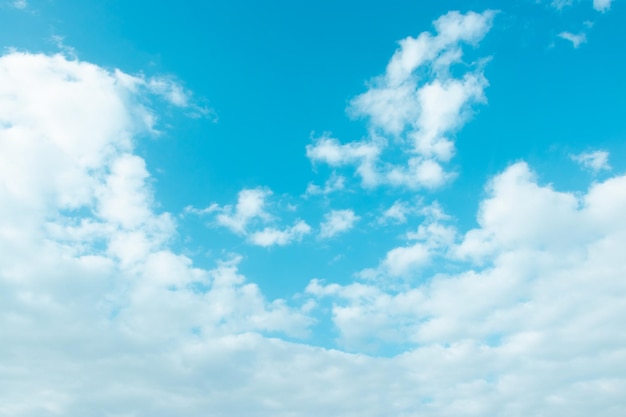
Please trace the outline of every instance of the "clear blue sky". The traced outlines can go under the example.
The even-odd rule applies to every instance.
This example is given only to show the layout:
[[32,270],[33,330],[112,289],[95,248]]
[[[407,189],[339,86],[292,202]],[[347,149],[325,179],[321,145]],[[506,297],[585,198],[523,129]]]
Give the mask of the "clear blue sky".
[[[622,0],[406,1],[210,1],[206,2],[5,0],[0,3],[0,130],[0,194],[5,206],[0,234],[5,260],[0,263],[0,323],[8,330],[0,360],[15,361],[13,381],[0,376],[0,392],[37,392],[33,401],[0,395],[0,416],[289,415],[505,415],[620,415],[626,404],[615,396],[626,384],[620,323],[626,318],[623,261],[615,249],[626,244],[625,191],[626,149],[626,5]],[[76,354],[75,369],[93,373],[107,391],[99,396],[68,382],[50,362],[67,363]],[[560,379],[542,377],[541,362],[561,371],[575,360],[586,363]],[[314,405],[305,387],[318,385],[323,400]],[[599,398],[588,409],[574,404],[580,395]],[[31,354],[44,358],[46,372],[31,367]],[[524,387],[517,405],[511,405],[512,385]],[[214,374],[243,390],[223,391]],[[266,370],[288,367],[277,383]],[[455,354],[461,371],[446,370]],[[147,399],[168,392],[164,405]],[[61,325],[80,316],[74,331]],[[353,405],[364,395],[371,399],[368,406]],[[387,392],[395,379],[402,388]],[[148,383],[151,367],[159,375]],[[208,363],[211,354],[225,360]],[[354,391],[339,388],[352,381]]]

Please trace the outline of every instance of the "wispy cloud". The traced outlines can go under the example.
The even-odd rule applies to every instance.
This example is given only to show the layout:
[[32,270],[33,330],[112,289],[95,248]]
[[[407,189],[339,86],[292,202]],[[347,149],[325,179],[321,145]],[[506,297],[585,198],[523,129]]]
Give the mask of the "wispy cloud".
[[596,173],[605,170],[610,170],[611,168],[608,161],[609,159],[609,153],[606,151],[598,150],[596,151],[588,152],[575,155],[570,155],[571,159],[578,163],[583,167],[591,170]]
[[577,48],[582,44],[587,42],[587,38],[585,33],[581,32],[581,33],[576,34],[569,32],[562,32],[557,35],[561,38],[571,42],[574,48]]

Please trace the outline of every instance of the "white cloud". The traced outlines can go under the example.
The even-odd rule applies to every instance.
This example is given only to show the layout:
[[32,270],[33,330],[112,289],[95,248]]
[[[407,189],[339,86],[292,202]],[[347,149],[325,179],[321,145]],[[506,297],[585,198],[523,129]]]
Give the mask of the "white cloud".
[[[394,360],[418,361],[430,358],[431,363],[422,363],[417,378],[427,386],[440,386],[432,391],[422,386],[415,389],[416,396],[428,392],[429,400],[411,410],[416,414],[439,416],[454,415],[486,415],[515,416],[547,414],[559,416],[599,413],[617,416],[626,408],[626,402],[617,394],[626,384],[623,320],[626,315],[626,286],[623,277],[626,272],[622,251],[626,238],[626,176],[617,176],[591,186],[586,193],[564,193],[539,183],[526,164],[520,163],[510,167],[492,180],[478,215],[479,227],[461,237],[461,248],[469,242],[482,254],[482,264],[456,264],[454,273],[442,273],[429,278],[424,277],[408,286],[394,286],[384,281],[342,285],[312,280],[306,291],[316,298],[332,300],[332,318],[339,332],[339,342],[348,348],[361,351],[390,343],[416,345],[414,350],[397,356]],[[437,373],[429,369],[454,366],[459,374]],[[447,255],[454,257],[455,238],[444,244],[452,251]],[[592,406],[586,402],[595,395],[603,397]],[[446,381],[436,380],[435,373]]]
[[[440,166],[451,159],[454,154],[453,134],[470,118],[472,105],[485,102],[484,91],[488,84],[483,74],[484,62],[479,62],[467,67],[465,74],[457,78],[452,75],[451,67],[462,62],[462,44],[476,45],[489,31],[494,15],[491,10],[481,14],[472,12],[465,14],[451,12],[434,21],[436,35],[425,31],[416,38],[409,37],[400,41],[400,46],[391,59],[384,74],[372,80],[367,91],[351,100],[349,111],[354,116],[367,118],[370,124],[370,138],[342,145],[338,140],[324,136],[307,147],[307,156],[314,162],[324,162],[334,167],[355,166],[364,186],[372,187],[384,184],[412,188],[437,188],[453,177]],[[390,142],[397,147],[405,159],[405,163],[386,163],[383,159],[383,154]]]
[[593,0],[593,5],[594,9],[601,12],[605,12],[609,10],[611,6],[612,0]]
[[[167,242],[176,233],[169,213],[156,214],[145,161],[133,153],[134,136],[151,132],[155,116],[141,104],[145,91],[133,88],[132,76],[61,56],[10,52],[0,58],[0,286],[0,326],[3,330],[0,352],[0,414],[18,417],[40,415],[165,415],[184,413],[198,415],[207,411],[186,389],[172,381],[198,382],[202,380],[183,375],[191,360],[194,368],[207,365],[200,351],[222,358],[209,366],[220,366],[233,362],[222,360],[254,345],[270,346],[268,351],[275,355],[280,350],[254,332],[280,332],[296,337],[306,336],[311,320],[304,311],[289,307],[284,300],[266,301],[259,288],[237,273],[237,259],[221,263],[211,271],[193,267],[190,260],[169,250]],[[220,384],[240,378],[234,372],[219,378]],[[229,401],[222,398],[222,412],[229,414]],[[76,385],[86,375],[92,377]]]
[[370,280],[385,280],[389,282],[396,278],[413,278],[432,262],[433,258],[437,255],[445,255],[448,249],[455,241],[457,232],[454,227],[441,223],[438,218],[429,216],[418,228],[415,232],[409,232],[406,237],[409,243],[389,250],[377,268],[366,269],[358,273],[360,277]]
[[305,221],[297,221],[294,225],[288,228],[281,230],[271,227],[267,227],[262,230],[252,233],[249,238],[250,242],[256,245],[266,247],[277,245],[282,246],[290,243],[294,241],[301,241],[304,235],[311,233],[311,228]]
[[407,215],[413,212],[412,206],[411,208],[408,203],[401,201],[395,201],[392,206],[385,210],[382,215],[379,219],[379,223],[383,223],[393,222],[401,224],[407,222]]
[[316,195],[327,195],[336,192],[344,190],[346,181],[345,177],[333,173],[333,175],[325,182],[323,188],[315,184],[311,183],[308,184],[305,194],[305,197]]
[[609,157],[609,153],[606,151],[597,150],[599,151],[594,151],[580,154],[576,155],[570,155],[571,159],[579,164],[583,167],[591,170],[596,173],[605,170],[610,170],[611,168],[608,162]]
[[353,228],[355,224],[361,217],[356,216],[353,210],[347,209],[345,210],[333,210],[326,214],[324,222],[321,223],[319,236],[322,238],[330,238],[342,233],[346,232]]
[[382,144],[374,142],[356,142],[345,144],[341,144],[337,139],[325,136],[316,139],[315,143],[306,147],[306,156],[314,162],[322,162],[334,167],[340,167],[348,165],[357,165],[357,173],[361,176],[364,186],[374,186],[378,184],[379,180],[375,165],[382,148]]
[[571,42],[574,48],[578,48],[582,43],[586,43],[587,41],[586,34],[584,33],[575,34],[568,32],[561,32],[558,36],[561,38]]
[[253,189],[244,189],[239,192],[236,207],[229,206],[222,207],[220,214],[216,216],[217,223],[228,228],[232,231],[239,234],[246,234],[246,229],[249,223],[256,219],[260,219],[267,221],[272,217],[265,211],[266,199],[272,194],[271,191],[263,188],[257,188]]
[[[296,221],[293,226],[282,228],[268,226],[261,228],[264,224],[276,222],[276,217],[267,211],[269,198],[272,194],[271,190],[261,187],[251,189],[244,189],[239,192],[236,206],[228,205],[222,207],[215,203],[203,209],[198,209],[191,206],[185,207],[184,212],[199,215],[215,214],[215,220],[217,224],[226,228],[239,235],[247,237],[247,241],[254,245],[266,247],[277,245],[282,246],[292,243],[301,241],[303,237],[311,232],[310,226],[305,222],[301,220]],[[287,210],[295,211],[297,207],[287,204]]]
[[[15,417],[46,416],[206,416],[267,416],[320,415],[373,417],[391,415],[524,417],[533,415],[622,417],[625,409],[626,371],[625,365],[626,269],[622,256],[626,240],[626,176],[614,176],[579,193],[560,192],[539,182],[524,162],[513,165],[491,181],[477,217],[478,227],[458,237],[437,205],[422,210],[428,221],[406,238],[427,249],[432,256],[449,257],[456,269],[398,287],[383,281],[342,285],[313,280],[306,290],[310,297],[331,299],[332,318],[340,333],[340,342],[352,349],[376,348],[376,344],[395,343],[403,352],[387,359],[283,341],[273,336],[307,337],[314,302],[291,308],[285,300],[266,300],[259,287],[240,275],[237,258],[221,262],[214,269],[202,269],[167,247],[175,226],[168,213],[156,213],[146,162],[134,153],[134,137],[153,131],[154,113],[139,104],[146,88],[134,90],[125,75],[66,57],[13,53],[0,57],[0,313],[0,414]],[[209,206],[208,213],[220,209],[236,224],[248,224],[265,212],[265,196],[250,194],[229,209]],[[419,251],[407,249],[389,257],[386,274],[403,273],[420,267]]]

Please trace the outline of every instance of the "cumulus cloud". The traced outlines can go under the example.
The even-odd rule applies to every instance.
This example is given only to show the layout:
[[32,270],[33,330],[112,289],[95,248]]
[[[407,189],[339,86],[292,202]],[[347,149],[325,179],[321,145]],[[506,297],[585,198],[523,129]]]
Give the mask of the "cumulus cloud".
[[[59,55],[11,53],[0,57],[0,313],[0,416],[205,416],[267,416],[320,415],[373,417],[389,415],[529,417],[533,415],[621,417],[626,409],[626,357],[623,324],[626,313],[626,269],[622,254],[626,241],[626,175],[614,176],[578,192],[562,192],[540,182],[526,163],[516,163],[490,180],[473,229],[461,233],[449,225],[447,216],[437,204],[419,210],[427,219],[407,233],[405,245],[390,249],[377,266],[377,280],[340,284],[313,279],[300,297],[304,304],[298,307],[283,299],[269,300],[239,272],[239,256],[223,260],[210,269],[199,268],[169,246],[177,227],[170,214],[156,211],[148,163],[134,152],[136,137],[153,132],[157,116],[145,105],[144,94],[157,93],[136,77]],[[286,228],[267,227],[251,233],[248,226],[267,217],[267,188],[242,190],[235,205],[186,210],[221,216],[225,226],[265,244],[282,244],[310,231],[301,220]],[[279,339],[307,337],[313,323],[312,311],[326,300],[342,346],[358,352],[389,344],[401,353],[387,357],[344,352]],[[362,164],[369,154],[366,147],[330,141],[320,155],[336,164]],[[351,209],[330,211],[320,229],[330,236],[353,227],[358,218]],[[450,35],[469,32],[473,20],[455,26],[444,22]],[[438,260],[446,265],[435,276],[415,275]],[[399,202],[394,215],[400,222],[406,214]],[[403,65],[393,73],[402,78]],[[396,278],[409,277],[399,286]]]
[[385,210],[382,215],[379,219],[379,222],[384,224],[389,222],[402,223],[407,223],[407,216],[413,211],[409,204],[405,202],[401,201],[395,201],[392,206]]
[[[247,283],[237,269],[238,259],[226,260],[210,270],[195,268],[189,258],[175,253],[167,246],[176,229],[170,214],[156,212],[146,162],[134,152],[134,137],[151,132],[157,116],[141,104],[149,90],[137,88],[133,76],[62,56],[13,52],[0,57],[0,231],[0,326],[3,330],[0,366],[0,414],[13,416],[152,413],[144,401],[173,391],[164,383],[184,368],[196,340],[227,340],[240,334],[281,332],[296,337],[305,336],[311,320],[303,311],[289,307],[284,300],[267,301],[256,284]],[[152,384],[146,373],[159,368],[163,379]],[[89,373],[99,388],[85,381],[79,389],[74,383]],[[158,413],[182,412],[180,401],[166,411],[160,406]]]
[[611,168],[608,162],[609,157],[609,153],[606,151],[599,150],[597,151],[588,152],[575,155],[570,155],[571,159],[579,164],[583,167],[597,173],[603,170],[610,170]]
[[269,221],[271,218],[270,214],[266,212],[266,200],[273,193],[269,190],[264,188],[257,188],[253,189],[243,189],[238,194],[237,202],[235,206],[229,205],[222,207],[215,205],[211,206],[201,212],[207,212],[218,211],[219,213],[216,217],[216,222],[220,225],[225,227],[238,234],[245,235],[249,224],[254,220]]
[[[546,413],[561,416],[596,412],[584,401],[578,401],[578,395],[603,397],[594,405],[604,414],[618,416],[626,407],[616,392],[626,385],[623,348],[626,339],[620,329],[626,313],[626,289],[621,249],[626,242],[626,176],[617,176],[591,186],[585,193],[562,192],[538,183],[536,177],[525,163],[517,163],[492,179],[478,215],[478,227],[447,241],[447,263],[454,263],[458,256],[474,256],[472,262],[456,264],[460,271],[439,274],[403,287],[368,282],[343,285],[312,280],[306,291],[317,299],[332,299],[332,318],[339,332],[339,342],[351,350],[374,349],[382,344],[414,345],[416,349],[395,358],[416,359],[436,350],[433,366],[455,363],[460,373],[448,381],[454,385],[461,380],[468,391],[455,390],[449,397],[440,390],[424,405],[415,409],[430,415],[522,415]],[[507,395],[515,395],[515,407],[511,408]],[[475,407],[471,411],[459,405],[470,403]],[[399,255],[395,260],[400,267],[405,262]],[[426,377],[430,372],[422,369],[420,376]],[[458,404],[445,403],[444,397]]]
[[283,230],[280,230],[275,228],[267,227],[262,230],[252,233],[249,238],[252,243],[259,246],[267,247],[275,245],[283,246],[292,242],[302,240],[303,236],[311,232],[311,228],[305,221],[299,220],[294,225]]
[[[297,219],[291,227],[279,228],[271,226],[262,227],[267,224],[276,222],[276,217],[268,212],[268,200],[273,194],[271,190],[263,187],[258,187],[251,189],[243,189],[238,193],[237,202],[234,206],[230,205],[220,206],[214,203],[203,209],[199,209],[192,206],[185,207],[184,212],[199,215],[213,215],[217,224],[224,227],[241,236],[247,237],[247,241],[254,245],[268,247],[276,245],[281,246],[301,241],[303,237],[311,232],[311,227],[305,222]],[[295,210],[294,206],[289,206],[288,209]]]
[[353,228],[355,224],[360,218],[359,216],[355,215],[354,211],[350,209],[346,209],[344,210],[333,210],[325,215],[325,220],[321,223],[319,236],[322,238],[330,238],[342,233],[346,232]]
[[[472,106],[485,102],[484,91],[488,84],[483,74],[484,61],[468,66],[462,76],[456,77],[452,75],[451,67],[462,62],[464,44],[476,45],[490,29],[494,15],[492,11],[481,13],[469,12],[465,14],[451,12],[434,21],[436,35],[425,31],[416,38],[410,37],[403,39],[388,64],[384,74],[371,80],[368,91],[352,99],[348,110],[353,116],[366,118],[370,125],[370,137],[363,140],[344,144],[326,134],[307,147],[307,156],[314,162],[323,162],[334,167],[355,166],[357,175],[361,178],[363,186],[372,187],[384,184],[412,188],[437,188],[454,176],[445,171],[441,164],[449,161],[454,154],[453,135],[471,115]],[[389,148],[389,142],[400,150],[407,163],[401,164],[384,162],[383,152]]]
[[570,32],[562,32],[557,35],[561,38],[566,40],[572,43],[572,44],[575,49],[579,47],[582,43],[586,43],[587,41],[586,34],[584,33],[575,34]]

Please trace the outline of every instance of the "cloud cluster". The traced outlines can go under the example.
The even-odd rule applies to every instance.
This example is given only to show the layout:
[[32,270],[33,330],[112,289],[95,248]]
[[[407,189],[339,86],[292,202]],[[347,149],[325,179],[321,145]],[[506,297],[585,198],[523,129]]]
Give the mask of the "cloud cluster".
[[[345,285],[312,280],[306,291],[316,298],[333,300],[332,318],[340,334],[339,342],[348,348],[362,350],[390,343],[418,347],[408,356],[417,357],[435,348],[441,356],[433,358],[438,367],[454,359],[460,373],[457,382],[472,374],[474,382],[466,381],[469,391],[455,391],[454,402],[474,404],[475,409],[448,409],[441,397],[417,409],[428,415],[529,415],[547,413],[554,415],[586,415],[583,410],[617,416],[626,406],[616,395],[626,385],[625,350],[626,338],[621,330],[626,311],[626,268],[620,251],[626,241],[626,176],[616,176],[591,186],[585,193],[560,192],[547,185],[540,185],[526,163],[516,163],[495,177],[488,186],[488,196],[481,204],[477,219],[480,227],[461,233],[434,233],[439,239],[438,256],[459,271],[441,273],[425,280],[419,273],[419,264],[428,258],[432,237],[422,244],[392,250],[382,262],[387,269],[387,280],[357,282]],[[394,285],[394,273],[412,270],[414,280],[403,286]],[[594,405],[579,401],[580,395],[587,399],[594,398]],[[514,391],[517,398],[505,400]]]
[[[307,147],[307,156],[315,163],[325,163],[335,168],[354,166],[364,186],[373,187],[383,184],[413,188],[437,188],[453,176],[444,170],[442,163],[448,162],[454,154],[453,134],[470,117],[472,105],[485,101],[484,90],[488,84],[483,74],[483,62],[476,63],[461,76],[454,76],[453,66],[462,62],[462,44],[476,45],[490,29],[494,15],[492,11],[481,13],[469,12],[465,14],[451,12],[434,21],[436,35],[424,31],[417,38],[409,37],[400,41],[400,45],[388,64],[384,74],[372,80],[368,90],[351,101],[349,112],[355,116],[367,118],[370,125],[370,137],[365,140],[342,144],[339,140],[326,135],[316,139],[314,143]],[[403,154],[404,164],[384,162],[382,153],[395,149]]]
[[[170,250],[167,245],[175,230],[174,219],[167,213],[156,213],[145,160],[133,153],[135,136],[153,132],[156,116],[142,104],[151,89],[140,88],[144,79],[61,56],[13,52],[0,57],[0,254],[0,327],[3,331],[0,352],[0,414],[13,416],[145,414],[146,409],[133,411],[147,397],[161,398],[172,387],[149,388],[149,369],[159,369],[172,378],[185,367],[165,369],[184,357],[179,354],[197,339],[211,340],[249,332],[282,333],[296,337],[305,336],[311,320],[303,310],[290,308],[283,300],[267,301],[256,285],[248,283],[237,271],[237,258],[225,261],[212,270],[195,269],[189,259]],[[180,403],[173,405],[171,409],[182,411]]]
[[275,217],[266,211],[267,200],[272,194],[270,189],[259,187],[252,189],[244,189],[239,191],[236,206],[228,205],[222,207],[215,203],[204,209],[197,209],[190,206],[186,207],[185,212],[201,215],[215,213],[215,222],[219,225],[227,228],[236,234],[247,237],[249,243],[259,246],[268,247],[276,245],[283,246],[294,242],[301,241],[303,237],[311,232],[311,227],[305,222],[301,220],[296,220],[293,226],[280,229],[274,227],[266,226],[260,229],[264,225],[275,221]]
[[[626,241],[626,175],[614,175],[579,192],[562,192],[539,182],[527,163],[515,163],[489,181],[472,230],[459,231],[437,204],[424,207],[397,201],[382,216],[389,221],[407,224],[411,214],[425,218],[416,228],[411,222],[404,244],[391,249],[356,281],[341,284],[312,279],[295,306],[283,299],[269,300],[238,271],[238,256],[223,260],[211,269],[201,269],[169,247],[177,227],[172,215],[156,211],[147,162],[134,152],[136,137],[154,132],[158,117],[145,104],[153,93],[182,108],[191,105],[181,86],[112,71],[68,57],[13,52],[0,58],[0,414],[14,417],[47,416],[280,416],[490,416],[621,417],[626,411],[626,336],[622,329],[626,310],[626,268],[622,254]],[[354,165],[365,184],[427,185],[454,151],[449,134],[459,127],[469,104],[478,101],[480,69],[456,78],[447,73],[450,62],[460,61],[460,43],[477,43],[489,28],[492,13],[447,14],[436,22],[437,34],[405,39],[381,79],[352,103],[353,111],[369,118],[374,132],[369,140],[345,144],[326,136],[307,149],[311,158],[337,167]],[[235,204],[186,211],[212,215],[216,223],[262,246],[287,244],[312,231],[303,220],[285,228],[273,228],[268,188],[242,189]],[[390,346],[400,353],[389,357],[343,352],[302,343],[327,307],[343,348],[359,352]],[[352,209],[330,210],[320,226],[320,238],[331,238],[352,229],[359,219]],[[410,157],[406,167],[384,165],[380,158],[387,144],[399,140]],[[573,157],[584,166],[597,172],[608,167],[608,152],[598,151]],[[343,184],[338,177],[310,194],[332,192]]]

